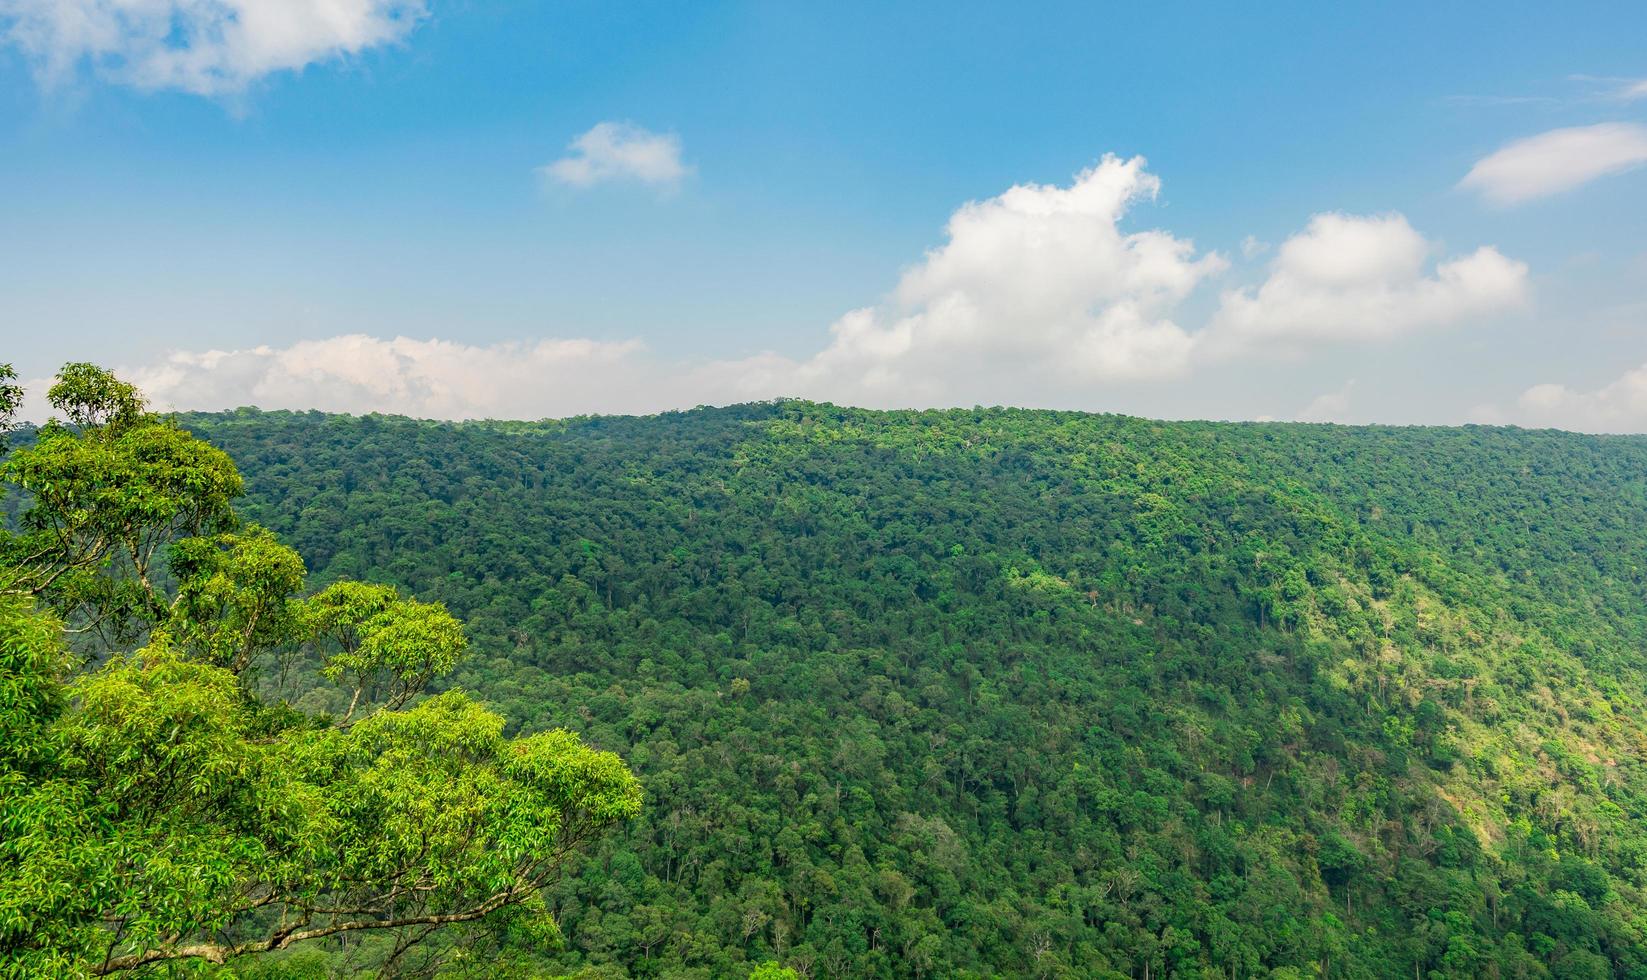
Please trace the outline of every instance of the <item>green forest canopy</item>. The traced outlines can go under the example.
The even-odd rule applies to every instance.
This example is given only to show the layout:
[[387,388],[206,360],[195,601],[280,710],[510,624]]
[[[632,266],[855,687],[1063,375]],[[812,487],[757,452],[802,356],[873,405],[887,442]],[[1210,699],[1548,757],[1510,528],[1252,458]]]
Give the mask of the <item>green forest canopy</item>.
[[[232,540],[178,550],[172,602],[196,611],[169,669],[225,669],[251,704],[321,741],[354,738],[369,718],[400,719],[463,699],[463,711],[497,718],[496,745],[561,730],[557,751],[613,750],[633,769],[646,798],[536,891],[562,935],[495,922],[481,967],[457,954],[480,933],[425,944],[392,965],[402,973],[495,970],[597,977],[849,976],[1294,977],[1647,977],[1647,785],[1642,653],[1647,640],[1647,440],[1490,428],[1398,428],[1157,422],[1112,416],[1009,410],[875,412],[785,401],[638,418],[464,424],[247,410],[176,421],[235,460],[246,486]],[[236,592],[188,582],[231,578],[218,555],[292,546],[310,583],[290,592],[308,632],[269,641],[266,668],[235,674]],[[421,658],[399,683],[379,674],[366,643],[326,618],[376,601],[447,610],[466,624],[462,659]],[[393,937],[353,946],[331,938],[241,963],[239,975],[344,975],[396,954]],[[68,617],[88,615],[79,594],[140,606],[126,578],[51,600]],[[83,715],[92,682],[80,678],[55,702]],[[268,772],[308,779],[277,753]]]
[[[812,976],[1647,976],[1647,831],[1642,652],[1647,646],[1647,440],[1490,428],[1398,428],[1164,422],[1014,409],[878,413],[783,401],[638,418],[456,424],[253,411],[184,417],[183,425],[230,451],[248,476],[247,513],[299,549],[320,583],[354,576],[444,603],[467,621],[474,649],[450,680],[482,695],[520,732],[562,726],[623,755],[647,791],[646,811],[549,890],[568,943],[552,962],[609,975],[727,977],[769,958]],[[307,711],[341,711],[342,692],[294,684],[284,692]]]

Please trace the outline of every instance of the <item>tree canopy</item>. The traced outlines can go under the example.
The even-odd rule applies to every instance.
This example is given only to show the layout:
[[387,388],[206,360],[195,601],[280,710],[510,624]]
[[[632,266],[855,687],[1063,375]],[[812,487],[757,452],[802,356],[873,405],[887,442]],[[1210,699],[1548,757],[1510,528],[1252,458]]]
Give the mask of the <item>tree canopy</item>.
[[[228,455],[146,408],[135,389],[91,365],[68,365],[49,395],[62,420],[46,424],[0,468],[23,500],[0,574],[0,977],[96,976],[228,963],[357,934],[353,967],[396,973],[412,958],[430,969],[492,936],[510,935],[513,950],[538,958],[560,941],[543,892],[563,875],[579,850],[640,812],[640,785],[617,755],[592,749],[565,729],[506,736],[504,719],[455,687],[424,697],[428,684],[451,674],[468,649],[463,627],[441,604],[409,598],[391,586],[339,581],[307,596],[304,561],[267,529],[242,522],[232,508],[244,485]],[[272,693],[275,678],[306,670],[349,693],[349,708],[339,715],[300,712]],[[9,416],[18,399],[0,385],[0,408]]]
[[[1174,423],[1088,414],[1003,410],[876,412],[787,401],[637,418],[477,424],[249,411],[183,417],[180,424],[232,452],[247,476],[246,513],[294,544],[321,582],[360,577],[440,602],[467,622],[472,650],[447,679],[491,698],[512,727],[563,727],[621,752],[647,787],[647,809],[547,891],[567,940],[555,968],[604,976],[744,977],[769,960],[811,977],[912,976],[1642,976],[1647,968],[1647,735],[1640,650],[1647,648],[1647,440],[1500,429]],[[346,690],[292,684],[293,703],[343,714]]]

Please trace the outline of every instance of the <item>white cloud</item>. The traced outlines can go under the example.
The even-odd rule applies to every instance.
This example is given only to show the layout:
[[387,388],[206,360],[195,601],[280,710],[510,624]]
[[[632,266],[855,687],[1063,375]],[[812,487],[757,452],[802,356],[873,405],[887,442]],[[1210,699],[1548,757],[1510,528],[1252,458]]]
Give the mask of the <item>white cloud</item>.
[[1647,97],[1647,78],[1641,78],[1614,76],[1599,76],[1587,74],[1576,74],[1568,76],[1569,81],[1584,83],[1590,88],[1589,101],[1603,100],[1628,103]]
[[1325,393],[1315,398],[1296,415],[1297,421],[1310,422],[1346,422],[1350,411],[1352,393],[1356,385],[1356,379],[1351,379],[1335,391]]
[[[1374,341],[1516,306],[1526,293],[1526,267],[1489,248],[1430,267],[1434,247],[1398,216],[1318,215],[1277,250],[1261,285],[1225,291],[1217,311],[1196,330],[1177,319],[1196,288],[1229,268],[1226,258],[1161,229],[1123,229],[1129,211],[1159,194],[1160,183],[1140,159],[1108,156],[1065,186],[1024,184],[956,209],[946,225],[946,239],[904,271],[885,301],[841,315],[811,352],[797,356],[771,351],[740,359],[654,357],[641,342],[561,339],[490,345],[354,335],[236,351],[180,352],[129,374],[164,405],[181,408],[279,407],[392,412],[429,417],[536,417],[593,412],[625,413],[795,395],[875,407],[991,403],[1095,405],[1111,402],[1099,389],[1150,385],[1210,367],[1202,352],[1255,356],[1348,340]],[[1340,417],[1347,388],[1303,410],[1310,416]]]
[[1269,248],[1269,243],[1261,241],[1252,235],[1248,235],[1243,238],[1240,246],[1243,257],[1251,259],[1266,252]]
[[1592,391],[1575,390],[1561,384],[1545,383],[1530,387],[1521,394],[1516,404],[1518,420],[1530,425],[1549,426],[1596,432],[1647,432],[1647,363],[1628,371],[1607,385]]
[[0,0],[0,37],[22,49],[34,64],[38,78],[47,86],[59,84],[85,64],[104,77],[148,90],[173,89],[203,95],[235,94],[266,75],[361,52],[405,37],[426,14],[425,0]]
[[1551,96],[1520,96],[1460,94],[1447,96],[1443,101],[1450,105],[1462,107],[1494,107],[1559,104],[1561,100]]
[[1601,177],[1616,174],[1647,163],[1647,126],[1629,123],[1606,123],[1589,126],[1558,129],[1510,143],[1476,163],[1458,186],[1481,193],[1492,204],[1509,206],[1569,190]]
[[655,133],[630,123],[607,121],[596,125],[569,144],[570,154],[542,168],[540,172],[552,180],[578,188],[584,188],[611,181],[631,180],[654,186],[668,188],[676,186],[691,170],[681,161],[681,142],[676,135]]
[[1512,424],[1508,414],[1497,405],[1491,402],[1475,404],[1464,413],[1461,422],[1468,424],[1495,425],[1505,425]]
[[[359,334],[298,342],[284,348],[262,347],[230,351],[176,352],[155,364],[125,372],[163,408],[218,409],[254,404],[265,408],[307,408],[356,413],[375,411],[444,418],[499,417],[538,417],[596,411],[632,411],[649,407],[632,394],[656,380],[638,342],[601,342],[582,338],[480,346],[440,340],[382,339]],[[627,374],[632,382],[615,391],[611,383]]]
[[1168,313],[1204,279],[1228,267],[1216,252],[1197,256],[1192,242],[1158,230],[1125,233],[1118,224],[1134,203],[1156,197],[1160,180],[1144,170],[1144,159],[1107,156],[1068,187],[1020,184],[991,199],[965,204],[948,220],[947,241],[903,274],[891,298],[883,305],[851,311],[830,326],[830,345],[794,370],[804,388],[879,403],[922,403],[990,392],[1001,377],[1034,378],[1044,385],[1071,386],[1176,375],[1184,369],[1194,340]]
[[1226,290],[1205,339],[1210,349],[1225,351],[1267,345],[1378,339],[1514,309],[1526,302],[1528,267],[1489,247],[1437,264],[1432,274],[1425,268],[1434,249],[1401,215],[1361,216],[1332,213],[1314,215],[1306,229],[1283,243],[1265,281],[1255,288]]

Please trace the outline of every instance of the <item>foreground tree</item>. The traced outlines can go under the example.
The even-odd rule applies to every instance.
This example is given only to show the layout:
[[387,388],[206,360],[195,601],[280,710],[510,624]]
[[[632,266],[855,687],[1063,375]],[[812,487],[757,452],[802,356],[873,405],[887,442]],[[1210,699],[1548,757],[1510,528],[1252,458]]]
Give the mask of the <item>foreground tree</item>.
[[[146,409],[136,390],[90,365],[69,365],[49,394],[65,421],[50,423],[0,471],[33,497],[18,532],[5,537],[0,577],[0,977],[91,976],[122,973],[182,959],[215,963],[344,934],[377,933],[385,967],[442,929],[471,924],[553,942],[557,934],[539,893],[562,873],[570,854],[640,810],[639,784],[617,756],[588,748],[566,730],[505,739],[502,719],[455,689],[418,700],[427,685],[452,671],[464,652],[462,628],[442,606],[404,598],[387,586],[342,583],[303,599],[303,562],[265,530],[239,524],[230,506],[241,482],[227,456]],[[313,665],[343,687],[349,708],[338,718],[308,716],[259,693],[261,672],[274,665]],[[19,398],[8,371],[0,370],[0,413],[8,424]]]

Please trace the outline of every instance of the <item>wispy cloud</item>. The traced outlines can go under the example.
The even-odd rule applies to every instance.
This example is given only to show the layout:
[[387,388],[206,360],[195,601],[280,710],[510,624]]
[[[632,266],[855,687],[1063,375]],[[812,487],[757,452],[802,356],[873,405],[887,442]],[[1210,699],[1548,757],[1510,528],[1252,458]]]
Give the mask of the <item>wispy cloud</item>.
[[1629,102],[1647,98],[1647,78],[1619,76],[1601,76],[1578,74],[1569,76],[1570,81],[1583,83],[1590,87],[1590,99]]
[[1481,95],[1460,94],[1445,97],[1443,101],[1450,105],[1465,107],[1492,107],[1560,104],[1562,100],[1553,96],[1531,95]]
[[1616,91],[1615,96],[1623,101],[1633,101],[1641,99],[1647,99],[1647,79],[1639,79],[1622,83]]
[[628,122],[605,121],[598,124],[572,141],[567,155],[539,169],[546,178],[568,186],[583,188],[614,181],[631,181],[666,189],[676,187],[691,169],[682,162],[680,139],[672,134],[659,134]]
[[100,77],[146,90],[172,89],[207,96],[234,95],[267,75],[354,54],[404,38],[428,12],[424,0],[95,0],[0,0],[0,38],[20,49],[31,60],[40,83],[53,88],[87,68]]
[[1444,104],[1468,108],[1480,107],[1571,106],[1604,103],[1631,102],[1647,98],[1647,78],[1574,74],[1566,77],[1567,88],[1557,94],[1456,94],[1443,97]]
[[1620,173],[1647,163],[1647,126],[1630,123],[1617,122],[1553,130],[1513,142],[1477,162],[1458,186],[1478,192],[1491,203],[1508,206],[1567,191],[1604,176]]

